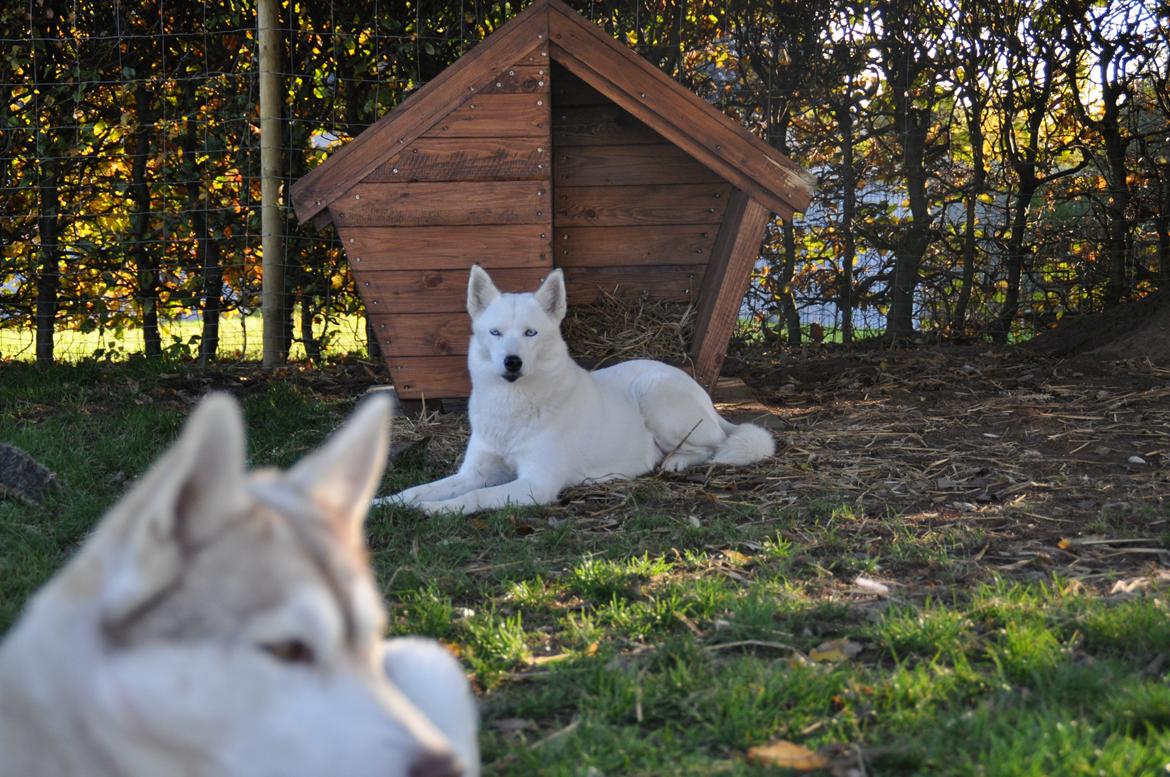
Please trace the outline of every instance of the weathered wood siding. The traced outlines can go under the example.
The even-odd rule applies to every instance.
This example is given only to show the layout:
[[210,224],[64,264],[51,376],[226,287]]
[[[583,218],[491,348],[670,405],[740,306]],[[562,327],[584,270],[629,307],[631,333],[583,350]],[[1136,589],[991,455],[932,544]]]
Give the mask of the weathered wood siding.
[[552,219],[551,74],[545,45],[534,49],[503,71],[329,206],[329,215],[338,230],[400,398],[465,396],[469,389],[465,360],[471,324],[464,310],[469,265],[478,261],[490,270],[500,289],[518,291],[534,287],[552,267]]
[[693,301],[700,286],[731,191],[729,184],[565,69],[553,65],[552,126],[553,167],[553,261],[574,278],[573,283],[608,292],[639,294],[679,301]]

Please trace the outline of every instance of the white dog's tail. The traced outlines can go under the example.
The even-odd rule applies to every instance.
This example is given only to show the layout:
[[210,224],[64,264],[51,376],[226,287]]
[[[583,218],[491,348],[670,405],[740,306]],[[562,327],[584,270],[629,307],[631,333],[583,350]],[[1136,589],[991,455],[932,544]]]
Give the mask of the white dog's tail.
[[755,424],[748,423],[736,425],[720,418],[720,424],[727,437],[717,449],[711,459],[711,462],[732,465],[746,465],[772,456],[775,451],[775,441],[771,433],[762,427]]

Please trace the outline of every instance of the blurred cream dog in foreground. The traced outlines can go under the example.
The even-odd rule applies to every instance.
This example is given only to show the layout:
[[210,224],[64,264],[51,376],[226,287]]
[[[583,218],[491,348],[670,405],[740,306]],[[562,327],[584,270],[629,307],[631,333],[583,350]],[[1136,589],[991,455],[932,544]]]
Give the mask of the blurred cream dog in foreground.
[[90,777],[316,776],[473,777],[479,772],[475,702],[458,662],[437,643],[413,638],[383,642],[386,615],[367,561],[361,525],[387,459],[390,401],[369,399],[327,443],[288,471],[245,472],[244,427],[239,407],[228,395],[211,395],[196,408],[178,441],[110,512],[68,565],[35,596],[0,648],[0,777],[83,775]]
[[555,269],[534,293],[500,294],[487,273],[476,264],[470,274],[467,305],[473,328],[468,357],[472,386],[469,411],[472,432],[463,464],[455,475],[377,500],[376,504],[399,503],[419,507],[428,512],[473,512],[515,505],[551,503],[564,488],[581,483],[640,476],[659,466],[671,472],[705,462],[740,465],[758,461],[774,454],[774,440],[767,430],[752,424],[732,424],[719,416],[705,390],[683,371],[658,361],[632,360],[589,373],[571,358],[559,327],[568,307],[562,270]]

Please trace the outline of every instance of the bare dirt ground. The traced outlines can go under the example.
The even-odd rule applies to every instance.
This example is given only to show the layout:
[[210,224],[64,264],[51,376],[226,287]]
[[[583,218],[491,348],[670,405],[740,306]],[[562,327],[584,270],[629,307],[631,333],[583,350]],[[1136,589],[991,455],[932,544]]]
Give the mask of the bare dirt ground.
[[[918,535],[951,526],[981,529],[977,532],[957,532],[958,545],[950,548],[984,571],[1026,576],[1055,574],[1112,584],[1125,577],[1160,577],[1170,565],[1170,372],[1145,361],[1060,360],[1036,355],[1026,350],[941,347],[910,350],[863,350],[850,353],[806,353],[800,358],[738,360],[732,369],[752,387],[757,399],[721,394],[727,411],[763,418],[782,440],[777,476],[794,497],[845,501],[873,520],[874,538],[856,537],[861,546],[896,528],[888,516]],[[866,521],[854,522],[854,530],[864,536]],[[913,571],[929,579],[929,564]]]

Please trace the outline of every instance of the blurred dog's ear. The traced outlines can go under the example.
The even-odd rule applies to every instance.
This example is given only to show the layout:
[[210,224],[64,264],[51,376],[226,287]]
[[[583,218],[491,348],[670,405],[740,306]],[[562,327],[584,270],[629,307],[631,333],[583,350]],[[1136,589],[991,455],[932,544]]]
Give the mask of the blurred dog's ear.
[[375,394],[361,404],[348,421],[327,440],[323,446],[296,464],[288,473],[288,479],[312,500],[339,530],[346,534],[349,541],[360,545],[362,536],[361,529],[373,496],[381,482],[388,454],[392,403],[387,395]]
[[114,622],[126,617],[178,580],[194,549],[242,515],[246,504],[245,485],[245,446],[244,423],[239,406],[229,394],[217,393],[203,399],[189,418],[178,440],[111,511],[113,520],[94,537],[105,570],[99,595],[105,621]]

